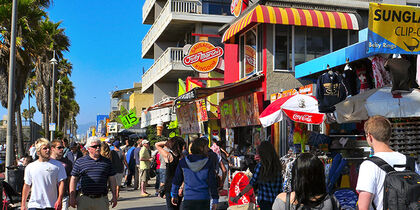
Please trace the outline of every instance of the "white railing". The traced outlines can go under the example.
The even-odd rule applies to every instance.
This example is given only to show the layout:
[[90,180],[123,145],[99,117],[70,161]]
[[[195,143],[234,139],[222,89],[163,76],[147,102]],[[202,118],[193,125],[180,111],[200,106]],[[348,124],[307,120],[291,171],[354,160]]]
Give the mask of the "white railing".
[[175,68],[179,70],[188,70],[191,68],[183,66],[182,61],[183,57],[183,48],[178,48],[172,47],[167,49],[163,52],[163,53],[159,58],[155,60],[154,64],[143,74],[142,79],[142,91],[144,91],[148,89],[154,83],[160,79],[170,71]]
[[155,5],[156,0],[145,0],[145,2],[142,9],[143,11],[143,22],[144,22],[147,16],[148,16],[151,11],[151,8],[152,10],[154,3]]
[[148,50],[152,47],[153,44],[168,25],[171,21],[172,17],[171,18],[172,13],[185,13],[202,14],[202,9],[201,2],[197,1],[175,1],[169,0],[165,5],[162,11],[156,19],[154,23],[149,30],[142,41],[142,56],[144,56]]

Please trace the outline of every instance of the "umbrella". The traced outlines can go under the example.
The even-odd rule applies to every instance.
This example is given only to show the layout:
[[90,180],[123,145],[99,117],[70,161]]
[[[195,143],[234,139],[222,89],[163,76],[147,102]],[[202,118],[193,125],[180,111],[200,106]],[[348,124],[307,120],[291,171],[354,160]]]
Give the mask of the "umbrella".
[[324,120],[325,114],[319,113],[318,108],[318,103],[317,99],[313,96],[298,94],[294,95],[285,97],[278,99],[269,105],[261,114],[259,118],[262,125],[266,127],[271,125],[282,120],[283,118],[283,114],[286,114],[292,121],[310,124],[321,124]]
[[416,89],[409,93],[401,93],[397,95],[393,95],[391,92],[391,87],[383,87],[381,88],[373,89],[349,98],[335,105],[336,109],[334,113],[338,123],[354,122],[356,121],[367,120],[369,116],[380,115],[389,118],[414,117],[420,117],[420,91]]

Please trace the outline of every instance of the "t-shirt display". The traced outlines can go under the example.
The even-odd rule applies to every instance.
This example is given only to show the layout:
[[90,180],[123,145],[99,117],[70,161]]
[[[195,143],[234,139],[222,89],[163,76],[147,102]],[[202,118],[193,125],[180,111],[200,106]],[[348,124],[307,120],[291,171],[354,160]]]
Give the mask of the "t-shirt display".
[[317,92],[316,97],[318,101],[319,105],[319,112],[324,113],[333,112],[335,109],[334,105],[342,101],[347,97],[348,93],[344,84],[342,76],[334,72],[330,71],[321,75],[318,79],[317,84]]
[[411,64],[408,60],[401,58],[394,58],[387,60],[384,66],[390,70],[392,77],[392,92],[398,91],[399,92],[401,91],[406,92],[410,90],[410,84],[409,71],[408,71]]

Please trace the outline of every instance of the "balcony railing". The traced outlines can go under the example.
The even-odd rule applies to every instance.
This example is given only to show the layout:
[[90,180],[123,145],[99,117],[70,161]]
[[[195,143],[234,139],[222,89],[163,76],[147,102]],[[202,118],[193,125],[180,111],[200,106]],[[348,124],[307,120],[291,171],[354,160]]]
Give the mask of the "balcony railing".
[[182,64],[183,57],[183,48],[178,48],[172,47],[165,50],[164,52],[154,63],[142,76],[142,91],[146,90],[154,83],[160,79],[170,71],[173,69],[180,70],[191,70],[191,68],[187,67]]
[[202,9],[201,2],[197,1],[177,1],[169,0],[165,5],[161,12],[155,21],[142,41],[142,55],[144,56],[148,50],[152,47],[153,44],[168,25],[171,21],[172,17],[171,18],[172,13],[183,13],[202,14]]
[[154,3],[155,5],[156,0],[146,0],[144,4],[142,9],[143,11],[143,22],[144,22],[151,11],[151,8],[152,10]]

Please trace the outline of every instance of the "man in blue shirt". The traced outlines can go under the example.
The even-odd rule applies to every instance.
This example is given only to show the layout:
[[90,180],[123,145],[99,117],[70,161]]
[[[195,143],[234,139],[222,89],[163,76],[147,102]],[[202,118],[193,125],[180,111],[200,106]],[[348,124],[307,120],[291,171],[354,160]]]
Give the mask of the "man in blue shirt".
[[[108,192],[108,181],[112,192],[112,198],[111,203],[113,208],[117,205],[116,184],[116,180],[114,176],[116,174],[109,159],[105,158],[100,155],[100,140],[96,137],[90,137],[87,142],[86,146],[88,150],[89,154],[77,160],[71,173],[70,188],[70,206],[79,209],[102,210],[109,209]],[[79,179],[81,180],[81,196],[76,198],[76,185]]]

